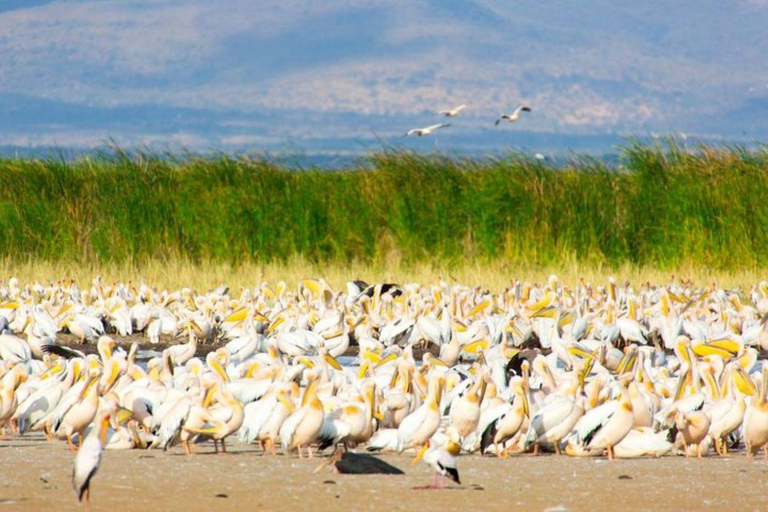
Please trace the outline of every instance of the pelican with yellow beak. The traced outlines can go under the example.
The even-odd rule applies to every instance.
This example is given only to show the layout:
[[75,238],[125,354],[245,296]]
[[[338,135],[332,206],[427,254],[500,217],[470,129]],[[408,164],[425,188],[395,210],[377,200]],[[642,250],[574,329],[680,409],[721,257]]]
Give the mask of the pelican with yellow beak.
[[429,384],[428,395],[426,401],[417,409],[403,420],[398,429],[398,437],[397,448],[398,452],[402,452],[405,448],[421,446],[425,444],[435,433],[440,426],[441,421],[440,408],[440,402],[445,381],[445,377],[439,376],[432,378]]
[[323,424],[324,416],[323,406],[317,395],[318,378],[317,374],[309,374],[309,383],[302,400],[301,406],[286,419],[280,427],[279,434],[284,451],[298,450],[300,458],[304,458],[302,449],[306,448],[310,459],[313,458],[311,444],[315,442],[319,435]]

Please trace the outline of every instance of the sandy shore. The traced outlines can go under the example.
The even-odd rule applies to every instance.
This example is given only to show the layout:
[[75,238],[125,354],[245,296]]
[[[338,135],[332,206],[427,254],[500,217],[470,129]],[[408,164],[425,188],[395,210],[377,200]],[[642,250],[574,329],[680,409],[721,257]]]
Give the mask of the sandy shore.
[[[499,460],[494,457],[462,456],[458,462],[462,483],[441,491],[418,489],[433,482],[429,467],[421,463],[411,468],[409,455],[384,454],[379,457],[405,471],[406,475],[339,475],[326,468],[314,473],[320,462],[282,456],[264,457],[253,447],[232,445],[230,455],[214,455],[212,444],[198,446],[198,455],[186,457],[180,447],[169,451],[107,451],[92,487],[92,510],[317,510],[509,510],[514,506],[533,510],[636,510],[647,509],[678,510],[765,510],[763,492],[768,481],[768,461],[750,461],[742,454],[731,457],[696,460],[676,457],[608,462],[604,459],[577,459],[550,455]],[[48,442],[38,435],[0,440],[0,510],[81,510],[69,483],[73,458],[64,442]]]

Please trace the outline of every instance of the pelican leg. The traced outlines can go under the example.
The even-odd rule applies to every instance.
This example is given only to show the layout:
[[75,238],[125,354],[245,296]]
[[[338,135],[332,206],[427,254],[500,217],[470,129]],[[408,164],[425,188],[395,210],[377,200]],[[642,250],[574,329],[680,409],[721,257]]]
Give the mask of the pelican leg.
[[751,443],[748,440],[746,443],[746,452],[748,459],[752,460],[754,457],[752,451]]
[[46,424],[44,427],[44,433],[48,442],[53,440],[53,436],[50,430],[50,427]]
[[90,510],[90,491],[88,486],[84,491],[83,496],[83,504],[84,510],[85,512],[89,512]]
[[556,454],[559,455],[563,454],[562,453],[559,446],[559,442],[556,441],[554,444]]
[[688,445],[685,443],[683,443],[685,457],[688,458],[689,458]]
[[187,456],[191,456],[192,455],[188,441],[184,440],[186,441],[182,441],[185,453]]
[[76,446],[74,444],[72,440],[72,436],[71,435],[67,435],[68,447],[69,445],[70,450],[72,453],[76,453],[78,450]]
[[697,446],[697,458],[700,459],[702,458],[701,445],[701,443],[698,443]]
[[537,456],[539,451],[539,444],[537,443],[534,445],[533,456]]
[[268,454],[268,450],[271,446],[274,450],[274,446],[272,446],[272,441],[271,439],[267,439],[266,441],[262,443],[262,447],[263,451],[262,456],[267,456]]
[[[496,442],[494,442],[494,444],[496,452],[498,458],[500,458],[502,457],[502,453],[500,449],[499,444]],[[504,453],[506,454],[506,450]]]
[[719,438],[716,438],[715,441],[715,447],[717,454],[721,456],[723,455],[721,447],[721,442]]
[[83,441],[83,437],[84,437],[83,433],[79,433],[78,438],[78,449],[82,447]]
[[265,451],[265,446],[264,444],[260,439],[257,444],[258,448],[263,451]]
[[227,453],[225,443],[225,439],[223,438],[221,439],[222,453]]
[[723,455],[727,456],[728,454],[728,440],[726,437],[722,442]]
[[309,459],[313,459],[313,453],[311,447],[311,445],[308,445],[307,448],[308,453],[309,457]]
[[607,448],[609,461],[613,461],[614,460],[614,456],[612,448],[611,444],[610,446],[609,444]]
[[297,447],[299,454],[299,458],[301,459],[305,458],[303,456],[302,449],[301,445],[298,445]]
[[218,442],[215,438],[214,441],[213,439],[214,443],[215,453],[217,454],[219,453]]
[[763,449],[764,455],[764,459],[767,460],[768,460],[768,445],[764,445]]

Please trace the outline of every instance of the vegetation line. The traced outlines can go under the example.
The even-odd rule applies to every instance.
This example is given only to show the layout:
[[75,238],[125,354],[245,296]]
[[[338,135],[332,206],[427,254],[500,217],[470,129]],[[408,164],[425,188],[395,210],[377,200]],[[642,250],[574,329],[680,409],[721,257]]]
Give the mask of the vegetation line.
[[617,170],[595,160],[579,159],[560,167],[518,156],[479,160],[387,150],[368,157],[352,168],[342,170],[306,169],[298,171],[267,160],[219,155],[212,157],[173,157],[116,151],[69,161],[65,159],[0,158],[0,258],[8,261],[32,261],[125,264],[182,259],[193,263],[216,262],[237,265],[300,259],[312,262],[360,262],[378,266],[394,259],[405,264],[442,263],[448,266],[500,261],[516,267],[630,266],[672,269],[687,266],[730,271],[765,267],[768,262],[768,151],[728,147],[683,148],[672,140],[653,146],[630,141],[621,151],[621,165]]

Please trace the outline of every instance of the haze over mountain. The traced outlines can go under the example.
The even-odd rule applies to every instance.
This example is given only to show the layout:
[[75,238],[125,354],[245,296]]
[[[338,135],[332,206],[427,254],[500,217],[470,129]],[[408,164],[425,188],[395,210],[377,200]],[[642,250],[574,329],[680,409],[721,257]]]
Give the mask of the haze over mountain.
[[[109,137],[128,145],[144,144],[197,149],[354,152],[388,142],[416,148],[433,148],[434,139],[400,139],[405,130],[438,122],[435,111],[471,101],[471,105],[440,134],[439,148],[461,151],[498,150],[519,147],[552,152],[569,148],[607,150],[621,135],[678,132],[714,139],[754,141],[768,137],[768,0],[646,2],[462,0],[338,0],[310,1],[196,0],[6,0],[0,3],[0,145],[86,147],[100,144]],[[534,111],[515,125],[492,126],[495,118],[523,101]]]

